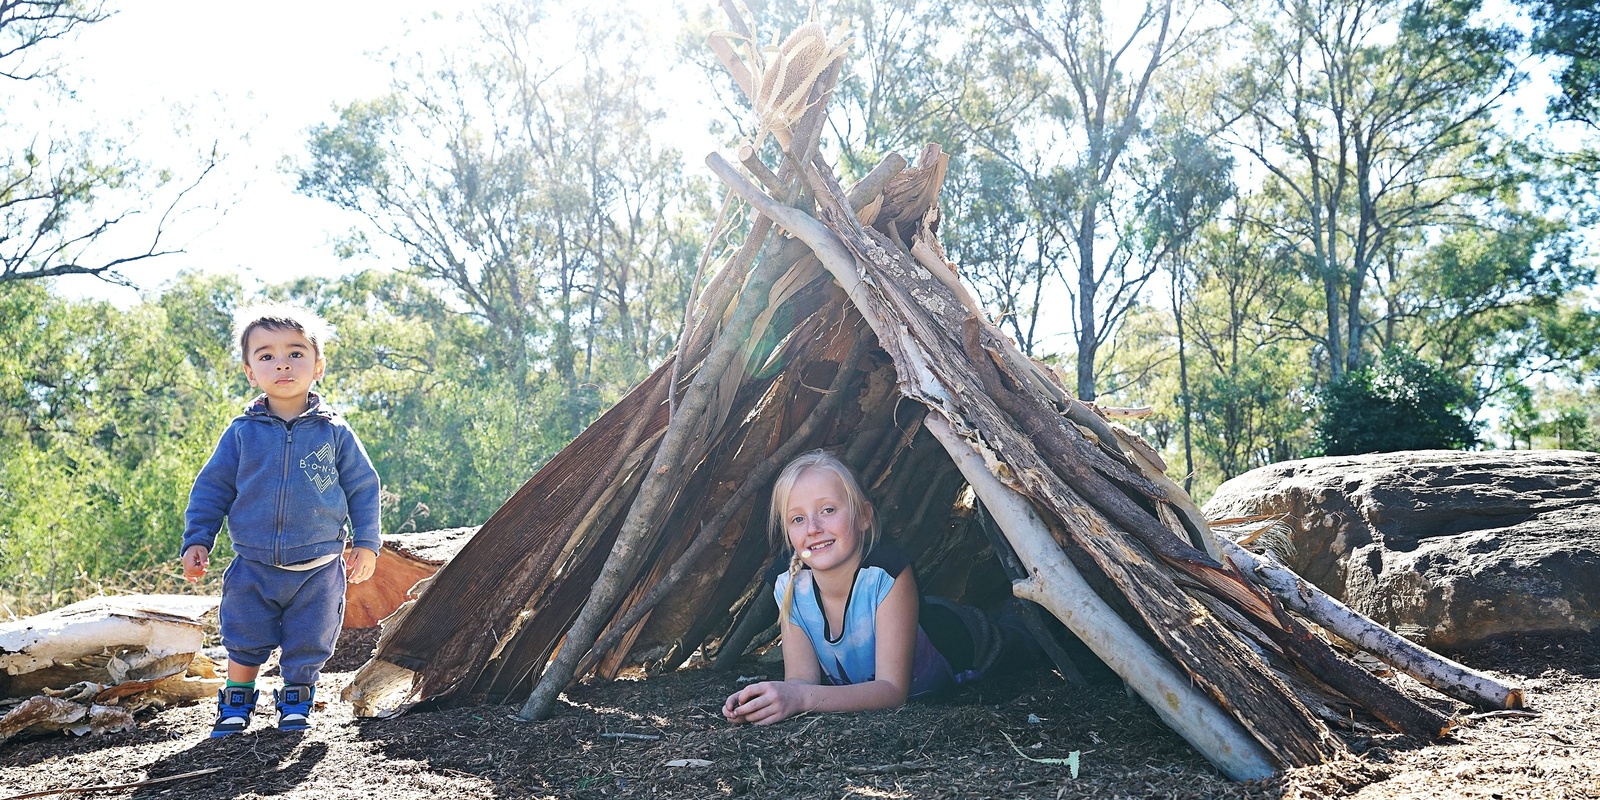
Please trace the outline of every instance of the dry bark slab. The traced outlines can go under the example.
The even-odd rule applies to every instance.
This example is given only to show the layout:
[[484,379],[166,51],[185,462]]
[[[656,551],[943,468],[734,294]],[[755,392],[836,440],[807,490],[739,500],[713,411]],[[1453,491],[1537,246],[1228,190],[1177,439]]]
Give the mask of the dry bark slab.
[[412,533],[383,535],[380,555],[371,578],[362,584],[349,584],[346,591],[346,611],[342,627],[347,630],[368,628],[376,625],[406,602],[416,598],[414,590],[418,583],[431,577],[461,549],[478,530],[479,525]]

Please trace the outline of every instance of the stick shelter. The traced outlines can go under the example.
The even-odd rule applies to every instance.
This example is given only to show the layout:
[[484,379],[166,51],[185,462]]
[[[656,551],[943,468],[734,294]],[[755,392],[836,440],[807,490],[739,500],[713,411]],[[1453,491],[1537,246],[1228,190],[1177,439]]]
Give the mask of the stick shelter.
[[530,478],[408,605],[384,622],[383,638],[346,693],[361,714],[386,717],[421,703],[522,702],[525,719],[547,718],[560,691],[582,676],[613,677],[628,666],[667,671],[699,656],[726,660],[744,651],[771,591],[760,579],[772,560],[765,511],[771,480],[788,459],[811,448],[831,448],[860,476],[892,539],[914,559],[926,591],[990,607],[1010,593],[1041,605],[1224,774],[1240,780],[1340,758],[1345,748],[1327,725],[1360,709],[1395,730],[1431,738],[1447,735],[1452,721],[1348,660],[1224,554],[1206,521],[1149,446],[1094,407],[1071,397],[1053,371],[1028,359],[986,319],[940,246],[940,192],[948,156],[929,144],[913,166],[894,154],[846,191],[816,147],[845,48],[812,23],[797,30],[777,49],[755,50],[748,29],[712,36],[710,46],[746,94],[774,147],[755,140],[730,160],[714,152],[706,163],[729,190],[731,227],[743,233],[692,305],[676,354]]

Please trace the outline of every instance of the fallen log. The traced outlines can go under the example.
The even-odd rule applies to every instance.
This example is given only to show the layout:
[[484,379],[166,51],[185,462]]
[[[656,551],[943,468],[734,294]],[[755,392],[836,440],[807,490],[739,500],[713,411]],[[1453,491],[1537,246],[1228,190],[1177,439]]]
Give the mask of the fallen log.
[[415,599],[414,587],[421,581],[432,576],[461,549],[479,528],[474,526],[416,533],[384,535],[380,555],[371,578],[364,583],[347,585],[345,614],[342,627],[346,629],[359,629],[375,626],[409,600]]
[[214,694],[223,683],[210,668],[210,661],[197,655],[204,638],[202,618],[217,609],[218,597],[179,595],[136,595],[93,598],[43,614],[0,625],[0,709],[0,743],[13,736],[65,731],[78,734],[115,732],[135,728],[133,713],[149,705],[182,702]]
[[1225,553],[1243,572],[1283,601],[1286,606],[1419,681],[1447,695],[1481,707],[1508,710],[1523,709],[1525,699],[1522,689],[1448,659],[1411,642],[1352,609],[1298,576],[1270,553],[1258,555],[1224,538],[1220,540]]

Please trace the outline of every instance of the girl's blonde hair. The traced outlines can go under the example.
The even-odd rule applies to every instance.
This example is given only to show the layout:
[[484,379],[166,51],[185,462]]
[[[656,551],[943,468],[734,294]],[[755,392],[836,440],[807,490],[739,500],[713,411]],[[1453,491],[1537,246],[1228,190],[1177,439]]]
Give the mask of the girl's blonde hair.
[[803,564],[798,552],[791,547],[787,535],[786,510],[793,487],[803,473],[812,469],[828,471],[838,477],[845,493],[850,515],[848,523],[853,530],[864,515],[868,522],[860,552],[864,555],[874,548],[879,537],[878,521],[866,494],[850,469],[836,456],[824,450],[818,449],[801,454],[789,462],[775,480],[771,495],[769,514],[769,538],[775,550],[781,551],[786,548],[790,550],[789,581],[780,609],[782,620],[787,623],[792,602],[795,581]]

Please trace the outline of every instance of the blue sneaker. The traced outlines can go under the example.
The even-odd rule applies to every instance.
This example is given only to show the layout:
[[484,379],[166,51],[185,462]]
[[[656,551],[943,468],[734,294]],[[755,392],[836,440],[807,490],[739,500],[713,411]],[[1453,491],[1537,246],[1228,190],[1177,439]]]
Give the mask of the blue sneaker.
[[281,689],[274,692],[275,703],[279,714],[278,727],[279,731],[301,731],[310,728],[309,717],[312,711],[313,700],[315,691],[313,686],[305,685],[286,685]]
[[227,687],[219,690],[219,714],[210,734],[210,738],[218,738],[243,732],[247,729],[259,695],[258,691],[241,687]]

